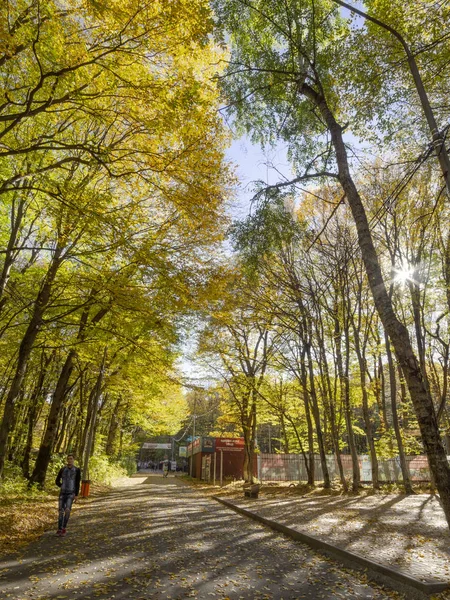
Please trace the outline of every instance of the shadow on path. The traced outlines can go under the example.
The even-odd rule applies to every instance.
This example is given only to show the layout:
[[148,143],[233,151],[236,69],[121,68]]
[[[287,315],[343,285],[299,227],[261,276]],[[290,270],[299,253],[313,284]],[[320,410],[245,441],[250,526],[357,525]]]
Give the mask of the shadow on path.
[[118,489],[81,507],[70,520],[67,538],[58,538],[50,531],[18,556],[0,562],[0,598],[27,600],[44,600],[68,598],[141,600],[148,599],[219,598],[232,600],[279,599],[378,599],[392,597],[381,589],[363,582],[357,575],[346,572],[333,562],[319,556],[306,547],[245,518],[202,496],[174,477],[165,478],[154,475],[136,479],[133,485]]

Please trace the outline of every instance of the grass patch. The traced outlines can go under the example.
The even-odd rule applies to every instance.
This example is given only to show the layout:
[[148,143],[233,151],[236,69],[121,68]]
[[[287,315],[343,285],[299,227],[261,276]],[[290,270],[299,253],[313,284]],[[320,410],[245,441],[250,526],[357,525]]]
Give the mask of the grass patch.
[[[305,482],[265,481],[261,483],[260,496],[296,497],[303,496],[310,496],[314,497],[327,496],[363,497],[375,495],[395,495],[400,496],[405,494],[403,487],[398,484],[385,484],[381,485],[379,490],[374,490],[372,486],[363,484],[357,492],[353,492],[350,488],[346,493],[339,482],[335,480],[330,488],[326,489],[319,483],[312,487]],[[202,481],[191,477],[188,475],[184,475],[179,478],[198,491],[207,496],[225,496],[238,498],[243,495],[243,480],[228,481],[221,487],[216,481],[216,487],[210,482]],[[427,484],[414,485],[414,493],[434,493]]]
[[243,495],[243,490],[244,480],[237,480],[225,482],[221,488],[217,481],[215,487],[212,483],[203,481],[193,478],[188,475],[182,475],[177,477],[196,490],[207,496],[236,496]]
[[[26,482],[18,482],[13,486],[9,486],[8,493],[2,485],[0,492],[0,558],[19,552],[23,547],[36,540],[47,530],[57,529],[58,509],[58,498],[59,490],[55,487],[55,491],[40,491],[35,488],[28,489]],[[111,486],[103,484],[91,484],[89,499],[79,499],[73,506],[73,511],[79,510],[84,504],[101,495],[111,490]]]

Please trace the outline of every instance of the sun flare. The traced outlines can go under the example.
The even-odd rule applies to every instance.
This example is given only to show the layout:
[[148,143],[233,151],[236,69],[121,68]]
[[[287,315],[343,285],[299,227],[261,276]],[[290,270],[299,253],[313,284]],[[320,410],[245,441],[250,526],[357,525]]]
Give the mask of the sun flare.
[[413,280],[414,269],[406,265],[405,265],[398,268],[394,269],[395,274],[394,277],[394,281],[403,285],[404,285],[408,282]]

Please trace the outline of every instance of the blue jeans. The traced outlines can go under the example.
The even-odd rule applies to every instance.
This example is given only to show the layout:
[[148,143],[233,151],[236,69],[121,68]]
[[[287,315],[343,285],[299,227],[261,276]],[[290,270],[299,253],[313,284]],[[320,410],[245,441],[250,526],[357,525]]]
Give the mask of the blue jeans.
[[61,493],[59,496],[59,514],[58,529],[65,529],[67,525],[70,515],[70,513],[74,497],[73,493],[68,494],[66,493]]

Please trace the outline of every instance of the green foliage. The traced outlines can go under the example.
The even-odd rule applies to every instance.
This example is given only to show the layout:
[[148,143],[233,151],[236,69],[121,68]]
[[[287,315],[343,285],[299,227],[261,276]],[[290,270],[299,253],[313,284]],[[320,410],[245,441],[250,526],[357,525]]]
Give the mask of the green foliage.
[[[375,444],[377,455],[380,459],[386,459],[398,456],[398,447],[396,441],[395,433],[393,428],[391,428],[385,432],[376,440]],[[423,454],[423,448],[416,436],[409,435],[402,430],[402,437],[404,445],[405,454],[410,455]]]
[[55,480],[59,470],[67,464],[67,454],[60,453],[62,454],[53,454],[51,458],[47,472],[46,484],[46,488],[50,490],[55,489]]
[[[129,476],[133,475],[137,470],[136,455],[128,455],[123,456],[123,457],[116,459],[115,463],[123,470],[127,472],[125,473]],[[114,465],[114,461],[109,460],[111,464],[111,461]]]
[[[309,171],[314,163],[318,170],[328,167],[329,158],[323,125],[311,110],[308,102],[299,92],[304,81],[314,85],[318,75],[326,85],[332,80],[331,70],[342,49],[341,41],[346,31],[346,24],[340,17],[338,7],[330,1],[292,0],[286,2],[279,0],[244,2],[240,0],[216,0],[213,4],[216,12],[219,31],[226,30],[231,36],[231,57],[226,76],[222,78],[223,88],[230,100],[230,112],[236,119],[236,124],[256,142],[275,145],[281,140],[287,143],[289,157],[294,167],[309,165]],[[326,92],[332,105],[335,96],[333,88],[328,84]]]
[[[353,17],[350,34],[345,42],[344,50],[336,66],[336,79],[341,91],[342,107],[351,123],[352,130],[367,140],[389,145],[396,151],[420,154],[429,142],[430,138],[406,57],[405,49],[393,34],[375,23],[365,21],[359,17]],[[365,3],[365,10],[386,25],[395,29],[405,40],[416,60],[440,126],[445,124],[448,118],[448,107],[441,99],[448,94],[449,84],[444,65],[448,64],[449,52],[449,8],[447,2],[423,2],[406,7],[401,1],[371,0]]]
[[91,457],[89,466],[90,468],[90,477],[93,482],[107,485],[111,485],[115,480],[126,477],[128,474],[126,468],[117,462],[111,462],[106,455],[96,454]]
[[[131,449],[140,430],[151,435],[174,432],[187,413],[176,366],[185,319],[208,302],[208,287],[227,222],[223,206],[232,177],[223,155],[227,134],[218,112],[219,94],[212,77],[223,54],[211,41],[212,18],[208,0],[161,2],[67,0],[63,7],[53,0],[36,3],[17,0],[0,13],[0,175],[0,369],[5,377],[5,397],[15,372],[20,380],[24,398],[7,400],[20,415],[9,432],[18,442],[16,461],[25,454],[27,419],[34,425],[33,450],[42,442],[51,404],[55,407],[61,373],[68,373],[51,445],[59,454],[67,445],[83,454],[95,418],[96,451],[115,457]],[[61,464],[60,456],[54,456],[47,472],[49,482]],[[97,460],[99,477],[109,479],[107,465]],[[20,366],[16,360],[20,344],[27,348]]]
[[[357,19],[343,20],[336,2],[306,0],[270,1],[215,0],[218,28],[227,33],[232,56],[221,82],[229,102],[229,111],[238,127],[262,145],[286,142],[289,160],[297,176],[291,181],[257,189],[258,206],[248,219],[232,227],[233,240],[241,263],[257,273],[242,300],[256,322],[264,322],[276,340],[276,352],[270,358],[265,381],[274,373],[287,372],[303,387],[303,401],[318,399],[314,428],[325,422],[336,449],[348,443],[351,432],[376,438],[379,457],[392,457],[400,451],[393,431],[383,432],[383,418],[389,414],[390,393],[394,393],[393,381],[389,381],[383,328],[376,315],[366,274],[377,259],[364,255],[364,265],[357,249],[374,242],[390,299],[418,347],[427,342],[423,357],[437,407],[448,384],[448,300],[441,295],[448,287],[448,232],[442,232],[441,222],[448,222],[447,205],[441,201],[442,181],[422,167],[432,152],[402,46],[387,30]],[[448,88],[448,78],[442,75],[448,60],[448,7],[443,3],[424,2],[418,7],[405,7],[404,2],[367,1],[367,11],[400,30],[423,68],[444,132],[449,112],[444,90]],[[350,159],[348,169],[338,142],[338,130],[361,134],[368,142],[396,143],[377,165],[360,158],[362,168],[354,180],[361,193],[364,208],[350,199],[347,185],[357,162]],[[397,403],[407,452],[418,451],[417,426],[411,418],[407,388],[399,385]],[[290,203],[298,208],[298,223],[283,222],[283,190],[288,190]],[[217,349],[217,354],[226,355],[228,371],[240,372],[232,342]],[[280,417],[286,408],[276,391],[260,388]],[[326,178],[335,177],[337,162],[333,150],[341,154],[338,178],[347,191],[347,199],[337,186],[324,184]],[[412,273],[401,287],[395,275],[407,263]],[[323,185],[298,192],[294,186],[312,181]],[[370,232],[367,237],[361,214],[366,211]],[[353,220],[360,219],[357,236]],[[300,427],[301,440],[305,440],[305,429]]]
[[0,502],[5,503],[12,503],[16,504],[29,501],[30,500],[43,502],[48,500],[48,491],[39,489],[37,485],[30,486],[28,481],[24,478],[19,468],[11,462],[7,461],[5,467],[5,474],[0,486]]
[[255,198],[257,202],[255,210],[243,221],[235,221],[230,228],[230,234],[234,248],[239,254],[244,264],[252,271],[256,270],[263,260],[269,257],[275,259],[276,252],[281,250],[284,245],[298,242],[301,232],[300,225],[293,212],[291,204],[292,197],[291,193],[283,193],[278,190],[271,190],[263,189],[256,194]]

